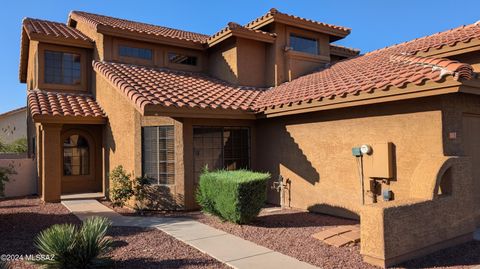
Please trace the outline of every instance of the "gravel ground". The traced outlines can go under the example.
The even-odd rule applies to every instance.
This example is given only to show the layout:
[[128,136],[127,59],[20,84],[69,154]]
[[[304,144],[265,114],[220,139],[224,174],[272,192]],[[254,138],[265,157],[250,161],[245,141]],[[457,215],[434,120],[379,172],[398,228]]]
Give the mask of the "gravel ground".
[[[201,222],[282,253],[323,268],[377,268],[363,262],[358,245],[338,248],[327,245],[318,240],[311,237],[311,235],[325,229],[338,225],[344,225],[357,224],[357,221],[350,220],[326,215],[310,213],[294,210],[286,210],[271,212],[263,210],[258,218],[252,223],[248,225],[237,225],[221,221],[216,217],[197,212],[145,212],[145,216],[189,216]],[[472,241],[471,242],[439,251],[427,256],[407,262],[396,268],[471,268],[480,264],[480,242]],[[134,211],[128,208],[114,208],[117,212],[127,215],[136,215]],[[109,202],[104,202],[105,205],[110,206]]]
[[[228,268],[227,266],[191,247],[156,229],[146,229],[130,227],[110,227],[109,234],[115,242],[111,254],[113,261],[113,268],[136,268],[140,269],[153,268]],[[33,244],[34,237],[42,230],[54,224],[63,223],[69,223],[80,224],[80,221],[59,203],[42,204],[36,196],[17,199],[0,199],[0,254],[36,254]],[[33,265],[22,261],[12,262],[13,268],[38,268]]]

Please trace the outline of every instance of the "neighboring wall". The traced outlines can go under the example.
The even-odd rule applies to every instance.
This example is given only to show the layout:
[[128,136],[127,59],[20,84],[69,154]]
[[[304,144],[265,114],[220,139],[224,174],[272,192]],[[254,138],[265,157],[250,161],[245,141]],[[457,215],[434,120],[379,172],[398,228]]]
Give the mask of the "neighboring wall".
[[30,159],[23,155],[13,156],[4,156],[0,155],[0,167],[7,168],[11,169],[14,173],[9,176],[9,181],[5,183],[5,197],[16,197],[35,194],[37,193],[36,164],[34,159]]
[[23,110],[7,113],[2,116],[0,114],[0,142],[5,143],[11,143],[18,139],[27,137],[27,109],[21,109]]
[[[394,155],[396,160],[394,164],[394,178],[390,186],[396,200],[409,198],[410,179],[417,164],[426,156],[443,154],[442,139],[442,128],[441,97],[431,97],[411,100],[325,111],[277,118],[258,120],[256,125],[257,145],[257,170],[270,171],[275,179],[280,174],[286,179],[291,180],[290,195],[286,195],[287,204],[295,208],[309,209],[316,211],[353,216],[360,212],[361,196],[358,170],[356,160],[352,155],[351,148],[365,144],[372,144],[391,141],[394,145]],[[367,155],[364,159],[365,175],[365,190],[369,190],[368,178],[371,161]],[[270,190],[269,202],[279,203],[279,194]],[[370,198],[366,194],[366,203],[372,203]]]

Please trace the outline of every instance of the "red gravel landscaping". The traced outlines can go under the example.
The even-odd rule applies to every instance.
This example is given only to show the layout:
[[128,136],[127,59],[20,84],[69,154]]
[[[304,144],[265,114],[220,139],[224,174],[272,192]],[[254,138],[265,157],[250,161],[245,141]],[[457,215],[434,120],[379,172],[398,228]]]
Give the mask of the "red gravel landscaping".
[[[295,210],[285,210],[270,212],[263,210],[257,219],[249,225],[238,225],[221,221],[217,218],[200,212],[145,212],[145,216],[189,216],[201,222],[271,249],[323,268],[377,268],[362,261],[359,245],[338,248],[327,245],[312,237],[311,235],[323,230],[339,225],[357,224],[358,221]],[[471,268],[480,264],[480,242],[474,241],[468,243],[443,250],[424,257],[407,262],[396,268]],[[128,208],[114,208],[117,212],[126,215],[136,215],[134,211]],[[109,207],[109,202],[102,202]]]
[[[128,227],[111,227],[109,233],[115,245],[111,253],[113,261],[113,268],[137,268],[141,269],[152,268],[228,268],[224,264],[156,229],[147,229]],[[0,199],[0,254],[36,254],[33,244],[34,237],[42,230],[54,224],[67,223],[80,224],[80,221],[63,206],[59,203],[42,204],[36,196],[16,199]],[[13,268],[37,268],[36,266],[20,261],[12,262]]]

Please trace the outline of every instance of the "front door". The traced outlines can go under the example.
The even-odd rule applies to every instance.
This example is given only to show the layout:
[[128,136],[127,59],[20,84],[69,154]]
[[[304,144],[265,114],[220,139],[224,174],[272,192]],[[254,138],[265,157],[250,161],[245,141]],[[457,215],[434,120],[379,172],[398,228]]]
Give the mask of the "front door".
[[468,114],[463,115],[463,123],[464,149],[465,155],[469,156],[472,160],[472,164],[473,180],[474,182],[472,190],[474,194],[475,212],[475,219],[477,227],[480,226],[480,115]]
[[203,169],[207,166],[209,170],[228,169],[226,170],[246,169],[250,169],[250,133],[249,128],[245,127],[194,127],[193,136],[195,188],[197,186],[200,175]]
[[101,147],[98,141],[97,132],[90,132],[85,130],[73,129],[62,133],[62,177],[61,186],[62,194],[101,192],[102,190],[102,184],[99,161],[101,161]]

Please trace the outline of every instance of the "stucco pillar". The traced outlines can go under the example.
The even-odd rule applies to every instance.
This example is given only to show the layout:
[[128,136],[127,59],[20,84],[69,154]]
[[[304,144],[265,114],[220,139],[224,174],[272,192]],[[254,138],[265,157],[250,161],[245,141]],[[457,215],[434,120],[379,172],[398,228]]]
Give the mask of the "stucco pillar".
[[61,167],[62,163],[61,156],[61,132],[62,124],[43,124],[42,146],[43,150],[41,154],[42,161],[41,178],[42,182],[41,186],[42,190],[42,200],[46,202],[59,202],[61,194],[61,174],[62,170]]

